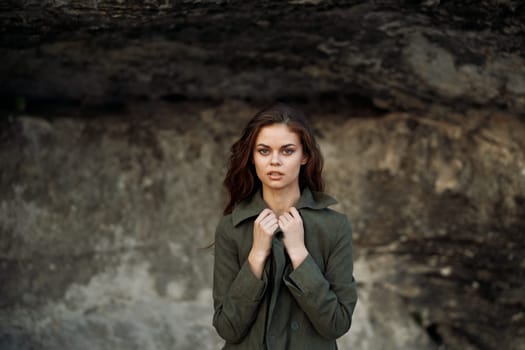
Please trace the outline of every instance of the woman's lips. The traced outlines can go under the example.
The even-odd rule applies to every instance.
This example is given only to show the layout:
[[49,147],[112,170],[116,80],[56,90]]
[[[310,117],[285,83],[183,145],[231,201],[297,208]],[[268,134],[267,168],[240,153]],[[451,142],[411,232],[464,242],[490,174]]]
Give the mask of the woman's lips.
[[273,172],[268,172],[268,177],[272,180],[280,180],[284,175],[283,173],[275,171],[271,171]]

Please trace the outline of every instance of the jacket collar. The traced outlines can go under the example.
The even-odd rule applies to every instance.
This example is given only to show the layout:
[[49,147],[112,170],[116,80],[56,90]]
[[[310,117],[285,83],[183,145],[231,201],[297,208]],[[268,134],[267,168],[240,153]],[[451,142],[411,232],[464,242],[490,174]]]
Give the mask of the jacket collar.
[[[234,226],[236,226],[246,219],[256,216],[264,209],[268,207],[267,206],[262,197],[261,190],[259,190],[251,197],[239,203],[234,209],[232,213],[232,218]],[[296,206],[297,209],[307,208],[317,210],[323,209],[338,202],[335,199],[325,193],[312,191],[306,187],[302,192]]]

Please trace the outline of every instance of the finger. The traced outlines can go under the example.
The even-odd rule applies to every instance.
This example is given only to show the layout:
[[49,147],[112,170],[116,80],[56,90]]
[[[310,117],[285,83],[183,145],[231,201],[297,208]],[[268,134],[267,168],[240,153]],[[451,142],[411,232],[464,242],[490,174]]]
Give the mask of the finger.
[[280,217],[278,221],[279,226],[284,227],[286,227],[288,223],[288,221],[287,221],[281,217]]
[[278,221],[280,226],[287,226],[290,222],[290,220],[282,216],[281,216]]
[[293,218],[291,214],[289,212],[285,212],[279,217],[284,219],[287,220],[291,220]]
[[302,221],[299,211],[294,207],[290,208],[290,213],[293,217],[294,218]]
[[272,212],[272,214],[267,216],[261,220],[260,224],[264,226],[266,226],[270,224],[278,222],[276,217]]
[[262,211],[261,212],[258,216],[255,221],[257,223],[261,222],[263,220],[271,214],[273,214],[273,212],[268,208],[267,208]]
[[263,232],[267,235],[273,236],[275,232],[278,227],[277,223],[273,224],[272,224],[262,227]]
[[265,226],[266,227],[275,224],[277,224],[278,221],[275,215],[272,213],[273,214],[269,215],[263,219],[260,223],[261,226]]
[[267,220],[265,220],[262,222],[261,223],[262,226],[267,227],[277,224],[278,220],[275,218],[267,218]]

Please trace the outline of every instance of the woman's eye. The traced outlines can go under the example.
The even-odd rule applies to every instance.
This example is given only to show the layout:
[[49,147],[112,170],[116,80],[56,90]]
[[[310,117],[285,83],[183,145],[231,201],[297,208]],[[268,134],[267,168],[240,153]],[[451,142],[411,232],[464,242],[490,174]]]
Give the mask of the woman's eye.
[[269,150],[267,149],[259,149],[258,152],[263,155],[267,155],[269,152]]
[[293,154],[295,150],[291,149],[284,149],[283,152],[285,155],[289,155]]

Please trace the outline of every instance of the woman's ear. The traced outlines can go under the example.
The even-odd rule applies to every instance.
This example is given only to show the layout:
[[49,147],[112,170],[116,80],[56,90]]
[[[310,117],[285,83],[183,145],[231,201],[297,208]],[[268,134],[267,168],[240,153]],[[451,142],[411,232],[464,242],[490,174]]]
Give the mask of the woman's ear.
[[301,165],[305,165],[308,161],[309,158],[308,155],[304,154],[302,159],[301,161]]

